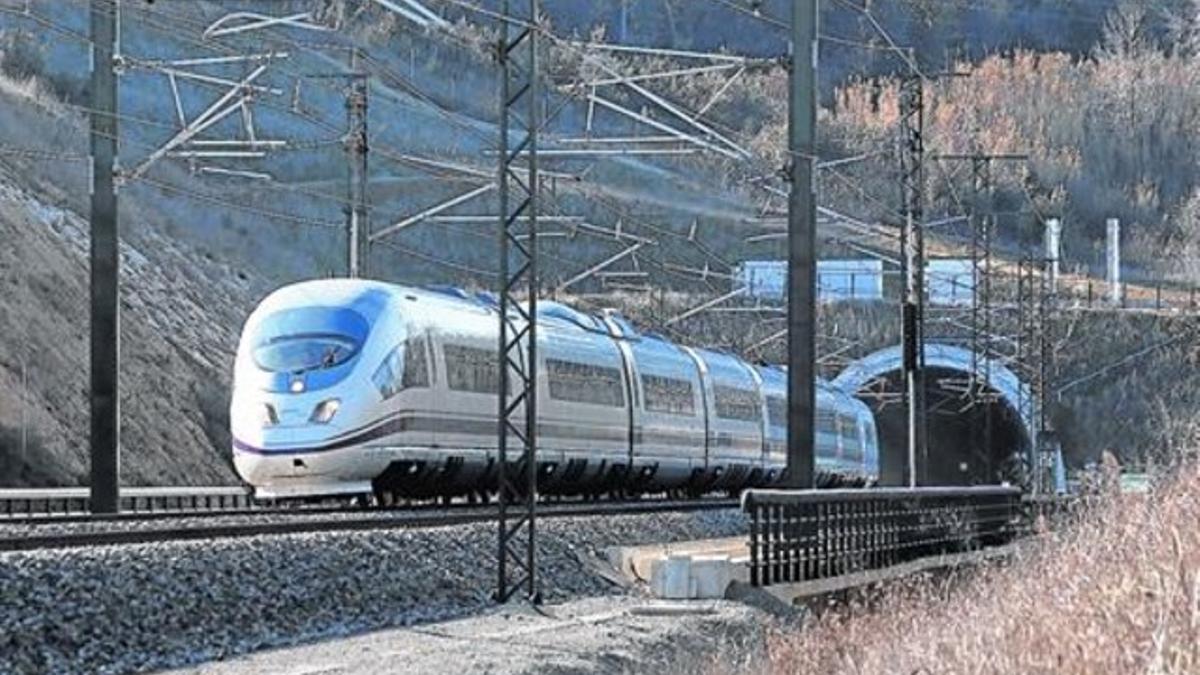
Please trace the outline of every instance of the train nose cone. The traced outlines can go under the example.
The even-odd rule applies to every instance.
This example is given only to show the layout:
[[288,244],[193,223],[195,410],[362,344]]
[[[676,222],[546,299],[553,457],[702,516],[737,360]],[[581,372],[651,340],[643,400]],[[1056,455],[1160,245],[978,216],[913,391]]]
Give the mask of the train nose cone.
[[264,461],[264,457],[235,450],[233,456],[234,467],[237,474],[246,482],[252,485],[257,485],[269,476],[269,469]]

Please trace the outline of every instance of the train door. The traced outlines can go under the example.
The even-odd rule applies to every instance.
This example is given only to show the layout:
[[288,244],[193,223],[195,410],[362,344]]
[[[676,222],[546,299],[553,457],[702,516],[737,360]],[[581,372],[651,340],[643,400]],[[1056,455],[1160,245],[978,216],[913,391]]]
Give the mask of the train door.
[[768,462],[769,423],[765,387],[762,377],[757,369],[747,364],[742,364],[750,374],[754,382],[754,387],[758,397],[760,413],[760,450],[758,460],[758,470],[766,473]]
[[639,385],[639,373],[634,357],[631,343],[625,339],[614,337],[613,340],[619,350],[622,361],[622,370],[625,384],[628,415],[628,467],[634,467],[635,447],[638,441],[638,435],[643,426],[643,415],[641,402],[642,396]]
[[443,416],[448,409],[445,391],[446,386],[445,361],[438,334],[436,329],[431,328],[425,333],[424,338],[429,355],[430,377],[430,387],[428,399],[428,404],[432,412],[431,437],[433,450],[437,450],[444,446],[446,434],[444,429],[445,423]]
[[689,347],[681,347],[690,357],[695,365],[700,381],[699,392],[703,420],[704,438],[702,451],[703,463],[703,483],[711,479],[716,468],[712,457],[713,445],[713,428],[712,424],[715,414],[713,404],[714,398],[711,379],[707,366],[704,361],[696,351]]

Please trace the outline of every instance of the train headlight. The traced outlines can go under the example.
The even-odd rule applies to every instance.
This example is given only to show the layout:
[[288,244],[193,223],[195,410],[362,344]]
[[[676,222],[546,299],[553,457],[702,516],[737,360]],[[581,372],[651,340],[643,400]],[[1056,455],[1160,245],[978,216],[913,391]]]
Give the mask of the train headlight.
[[337,399],[329,399],[322,402],[316,406],[310,418],[310,422],[318,424],[327,424],[334,418],[340,407],[340,401]]
[[273,405],[269,403],[262,403],[258,408],[258,420],[261,427],[265,428],[275,426],[279,423],[277,412]]

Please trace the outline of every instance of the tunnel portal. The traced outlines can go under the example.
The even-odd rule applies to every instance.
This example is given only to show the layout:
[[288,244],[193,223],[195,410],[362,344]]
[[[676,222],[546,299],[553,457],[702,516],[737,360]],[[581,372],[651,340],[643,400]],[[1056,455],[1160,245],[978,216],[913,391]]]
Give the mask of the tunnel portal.
[[[974,360],[970,351],[957,347],[934,344],[926,346],[925,390],[928,414],[928,459],[917,453],[917,483],[921,485],[983,485],[1004,483],[1023,484],[1036,436],[1036,409],[1029,388],[1007,367],[984,359]],[[887,486],[908,485],[908,414],[900,396],[903,391],[902,350],[897,346],[877,352],[851,364],[833,383],[846,391],[854,393],[875,410],[880,442],[880,484]],[[970,392],[972,369],[978,373],[977,382],[990,381],[991,386],[973,396]]]

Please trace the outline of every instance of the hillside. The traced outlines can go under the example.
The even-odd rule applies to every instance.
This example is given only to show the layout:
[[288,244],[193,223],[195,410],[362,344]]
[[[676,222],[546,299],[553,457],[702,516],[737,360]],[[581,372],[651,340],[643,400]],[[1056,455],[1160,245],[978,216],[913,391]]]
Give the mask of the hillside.
[[[312,30],[281,29],[219,39],[206,38],[204,29],[229,10],[222,2],[167,0],[150,5],[126,2],[124,50],[135,59],[197,58],[270,51],[289,54],[266,69],[251,105],[258,136],[284,142],[264,157],[215,164],[170,157],[121,190],[125,255],[125,482],[150,484],[228,482],[226,415],[230,362],[241,320],[267,291],[289,281],[341,273],[346,198],[345,87],[332,73],[345,73],[348,49],[362,49],[370,72],[371,220],[380,229],[487,182],[494,173],[496,68],[489,50],[493,29],[459,3],[436,3],[454,26],[443,32],[421,30],[372,4],[343,0],[273,0],[244,7],[313,13],[322,24]],[[1129,270],[1194,279],[1200,229],[1196,55],[1184,38],[1196,35],[1183,0],[1142,15],[1138,43],[1114,53],[1105,21],[1116,0],[1003,0],[959,6],[932,1],[871,3],[873,14],[902,45],[917,45],[923,64],[957,63],[974,74],[931,86],[933,150],[968,150],[965,130],[982,129],[983,149],[1033,152],[1032,174],[998,173],[997,209],[1023,213],[1002,223],[1001,237],[1009,248],[1033,240],[1028,211],[1066,215],[1069,265],[1093,265],[1098,224],[1105,213],[1123,216],[1130,224]],[[0,4],[0,189],[0,229],[11,246],[0,252],[0,327],[0,484],[76,484],[86,473],[86,269],[83,252],[87,199],[85,2],[46,0]],[[653,299],[657,288],[685,303],[728,289],[730,268],[740,259],[781,255],[781,240],[747,241],[771,229],[782,203],[761,188],[783,163],[785,81],[778,65],[752,69],[730,84],[724,74],[670,79],[656,90],[687,111],[706,109],[705,120],[752,151],[751,161],[733,161],[702,155],[548,160],[547,212],[560,218],[544,240],[543,272],[548,290],[640,241],[642,247],[610,268],[643,279],[624,295],[591,279],[561,291],[597,306],[619,305],[652,327],[667,318]],[[825,174],[822,203],[871,221],[894,222],[895,186],[891,148],[895,118],[893,75],[900,66],[864,15],[843,3],[826,3],[822,52],[822,156],[870,155],[873,159]],[[777,20],[787,14],[784,0],[750,3],[733,0],[546,0],[556,34],[637,44],[779,56],[788,46]],[[493,284],[495,237],[483,216],[496,210],[495,199],[484,197],[447,212],[444,221],[416,223],[373,248],[375,275],[401,283]],[[121,74],[122,162],[133,168],[179,130],[167,76],[144,63]],[[607,57],[601,62],[558,44],[548,54],[555,85],[546,137],[558,141],[583,134],[589,105],[565,85],[603,65],[635,73],[680,66],[677,60]],[[863,351],[894,335],[894,313],[886,307],[829,312],[827,351],[858,337]],[[210,78],[240,80],[250,69],[237,64],[205,68],[206,81],[177,82],[183,115],[193,119],[227,89]],[[959,214],[965,173],[931,172],[931,214]],[[685,331],[709,344],[748,349],[775,330],[763,321],[752,330]],[[651,133],[626,119],[597,116],[591,131],[600,137]],[[243,118],[234,114],[205,133],[225,138],[244,136]],[[1135,101],[1136,134],[1119,134],[1127,101]],[[616,91],[615,100],[661,118],[637,96]],[[1081,460],[1094,454],[1097,434],[1076,436]],[[33,432],[21,453],[22,409]],[[1160,380],[1148,376],[1136,391],[1152,393]],[[1118,401],[1116,389],[1102,389],[1103,401]],[[847,253],[833,241],[824,254]]]
[[[228,385],[237,330],[254,298],[263,291],[263,281],[232,270],[159,233],[161,216],[146,214],[144,234],[122,244],[122,346],[123,480],[130,484],[226,484],[234,480],[228,457]],[[87,391],[88,289],[86,272],[87,222],[76,213],[55,204],[64,201],[53,186],[42,184],[31,191],[7,168],[0,166],[0,239],[10,244],[0,249],[0,274],[5,280],[0,322],[5,327],[0,345],[0,472],[6,485],[57,485],[85,483],[87,475]],[[23,414],[29,429],[24,449],[20,441]]]

